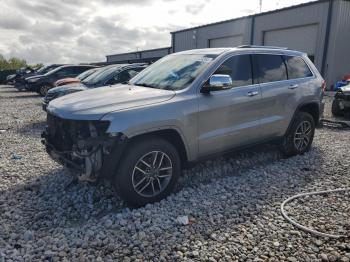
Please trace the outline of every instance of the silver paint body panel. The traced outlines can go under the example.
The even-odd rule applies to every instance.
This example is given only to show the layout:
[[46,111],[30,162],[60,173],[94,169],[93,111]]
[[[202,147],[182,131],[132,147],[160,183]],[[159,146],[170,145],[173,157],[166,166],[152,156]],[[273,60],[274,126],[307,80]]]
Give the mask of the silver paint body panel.
[[[236,147],[258,142],[265,139],[284,135],[293,117],[294,113],[300,105],[307,103],[317,103],[321,109],[322,93],[321,86],[323,80],[318,71],[305,54],[289,50],[252,48],[222,48],[218,49],[205,49],[185,51],[171,55],[201,53],[218,54],[217,58],[213,60],[201,74],[185,89],[178,91],[161,90],[152,88],[128,85],[118,85],[89,90],[69,95],[53,100],[48,107],[49,112],[62,118],[80,120],[107,120],[111,123],[107,131],[109,133],[122,133],[130,138],[142,134],[165,129],[175,130],[182,138],[186,149],[188,160],[193,161],[212,154],[222,152]],[[203,84],[225,60],[233,56],[243,54],[258,54],[258,53],[302,56],[309,66],[314,75],[313,77],[232,88],[224,91],[216,91],[209,94],[202,94],[200,90]],[[249,92],[257,93],[257,95],[249,96]],[[289,88],[293,85],[297,85],[297,88]]]

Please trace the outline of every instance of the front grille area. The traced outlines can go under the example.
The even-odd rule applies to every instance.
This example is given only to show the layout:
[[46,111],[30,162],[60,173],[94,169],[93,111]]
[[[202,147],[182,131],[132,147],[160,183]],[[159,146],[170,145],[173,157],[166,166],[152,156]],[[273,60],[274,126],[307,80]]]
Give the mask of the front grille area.
[[78,140],[83,140],[87,139],[91,137],[90,132],[89,124],[92,124],[96,129],[99,136],[105,136],[107,128],[108,128],[109,122],[105,121],[95,121],[73,120],[63,119],[48,113],[47,115],[48,137],[49,143],[54,146],[55,149],[59,151],[72,151],[74,145],[76,145]]

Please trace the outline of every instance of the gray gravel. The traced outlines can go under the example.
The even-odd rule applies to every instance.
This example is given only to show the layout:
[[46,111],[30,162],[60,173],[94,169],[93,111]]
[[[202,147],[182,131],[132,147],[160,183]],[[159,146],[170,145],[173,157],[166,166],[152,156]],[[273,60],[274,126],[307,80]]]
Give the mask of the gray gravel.
[[[95,185],[74,182],[71,174],[50,160],[40,142],[40,133],[44,126],[45,115],[40,106],[40,98],[32,93],[22,93],[0,85],[0,261],[152,261],[346,261],[350,261],[350,241],[318,238],[298,230],[286,222],[282,217],[279,210],[281,202],[290,196],[302,192],[350,186],[349,155],[350,131],[323,128],[316,131],[314,146],[310,153],[284,160],[274,145],[265,145],[200,163],[185,171],[174,194],[161,202],[131,211],[115,196],[113,188],[105,181]],[[297,220],[320,230],[336,233],[349,230],[349,194],[336,194],[323,197],[319,196],[290,203],[287,211]],[[191,216],[192,224],[184,226],[175,221],[178,216]]]

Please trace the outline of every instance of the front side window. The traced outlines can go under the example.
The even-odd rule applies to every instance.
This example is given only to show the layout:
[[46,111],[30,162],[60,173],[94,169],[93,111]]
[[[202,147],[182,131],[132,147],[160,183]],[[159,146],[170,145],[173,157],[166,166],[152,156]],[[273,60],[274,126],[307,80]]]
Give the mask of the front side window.
[[282,56],[278,55],[260,54],[256,54],[258,55],[253,55],[254,64],[256,69],[256,74],[259,81],[259,83],[263,83],[287,80],[287,73],[285,64],[283,60]]
[[[236,87],[241,87],[254,84],[253,83],[252,71],[251,60],[250,55],[238,55],[232,57],[228,59],[216,70],[214,74],[219,74],[228,75],[230,76],[232,80],[232,84],[231,88]],[[227,90],[227,87],[223,88],[220,88]]]
[[177,54],[167,56],[160,60],[159,60],[141,72],[130,81],[130,84],[160,89],[175,90],[180,90],[185,88],[191,84],[196,78],[209,64],[216,56],[212,54]]
[[284,56],[285,61],[287,66],[288,74],[288,78],[291,79],[303,78],[313,76],[313,75],[308,66],[305,62],[301,57],[293,56]]

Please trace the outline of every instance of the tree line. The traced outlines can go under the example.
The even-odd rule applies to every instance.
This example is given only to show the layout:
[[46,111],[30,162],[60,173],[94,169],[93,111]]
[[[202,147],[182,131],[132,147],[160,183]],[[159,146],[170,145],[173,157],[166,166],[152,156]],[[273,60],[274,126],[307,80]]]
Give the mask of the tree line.
[[14,57],[7,59],[2,55],[0,53],[0,70],[14,70],[22,68],[22,67],[26,67],[37,68],[42,66],[42,64],[37,64],[31,65],[27,64],[26,60]]

